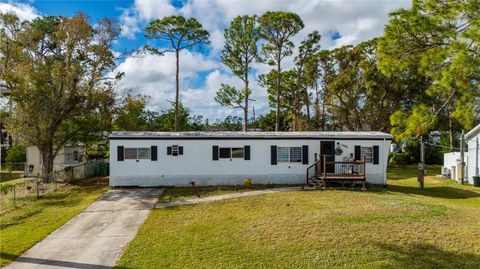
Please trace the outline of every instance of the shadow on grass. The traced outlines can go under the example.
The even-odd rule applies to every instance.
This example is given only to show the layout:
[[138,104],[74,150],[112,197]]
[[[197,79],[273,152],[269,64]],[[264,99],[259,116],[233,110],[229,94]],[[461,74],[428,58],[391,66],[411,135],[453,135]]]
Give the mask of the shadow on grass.
[[59,260],[46,259],[42,258],[22,257],[8,253],[0,252],[0,256],[1,258],[10,262],[16,261],[22,264],[26,264],[46,266],[56,267],[67,268],[90,269],[108,269],[112,268],[123,269],[129,269],[131,268],[120,266],[114,266],[116,267],[102,265],[74,262]]
[[16,225],[23,223],[30,218],[42,212],[43,210],[43,208],[42,208],[35,210],[31,211],[27,211],[22,214],[17,216],[13,219],[9,221],[5,221],[5,220],[0,221],[0,231],[5,229],[11,226]]
[[461,253],[443,250],[432,244],[413,244],[406,246],[402,246],[391,244],[379,244],[379,247],[386,251],[390,261],[392,259],[392,264],[383,266],[382,268],[479,268],[480,260],[480,255],[472,253]]
[[441,187],[427,187],[422,190],[417,187],[404,186],[392,185],[387,185],[386,190],[392,192],[397,192],[409,195],[418,195],[438,198],[453,199],[462,199],[480,197],[480,193],[468,190],[457,188],[443,186]]

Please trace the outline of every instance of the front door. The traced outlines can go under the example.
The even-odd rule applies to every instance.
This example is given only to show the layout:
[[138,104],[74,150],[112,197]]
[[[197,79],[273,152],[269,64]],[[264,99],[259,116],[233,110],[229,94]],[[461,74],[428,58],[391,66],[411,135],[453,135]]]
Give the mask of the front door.
[[[327,163],[328,162],[333,162],[334,160],[335,152],[334,145],[334,141],[321,141],[320,143],[320,147],[321,167],[321,171],[323,174],[323,166],[324,156],[326,156]],[[326,167],[326,172],[329,173],[334,173],[334,164],[327,164]]]

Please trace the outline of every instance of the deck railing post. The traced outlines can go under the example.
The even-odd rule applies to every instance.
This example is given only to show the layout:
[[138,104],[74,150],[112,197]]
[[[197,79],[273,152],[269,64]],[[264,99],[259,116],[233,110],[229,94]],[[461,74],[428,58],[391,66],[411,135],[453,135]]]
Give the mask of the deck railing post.
[[366,179],[366,160],[364,157],[363,162],[362,166],[363,164],[363,175]]
[[327,156],[325,154],[323,157],[323,175],[325,179],[326,177],[326,173],[327,173],[326,169],[327,165],[326,167]]

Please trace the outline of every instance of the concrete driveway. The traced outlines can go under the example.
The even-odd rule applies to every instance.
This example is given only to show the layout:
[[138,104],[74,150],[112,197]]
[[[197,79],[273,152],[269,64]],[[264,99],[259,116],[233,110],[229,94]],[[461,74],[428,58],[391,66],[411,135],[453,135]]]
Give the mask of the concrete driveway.
[[121,255],[125,247],[135,236],[139,227],[147,217],[149,210],[153,208],[163,192],[164,189],[144,188],[142,189],[129,189],[109,190],[103,196],[93,203],[85,210],[48,236],[43,240],[35,245],[5,268],[110,268],[114,266]]

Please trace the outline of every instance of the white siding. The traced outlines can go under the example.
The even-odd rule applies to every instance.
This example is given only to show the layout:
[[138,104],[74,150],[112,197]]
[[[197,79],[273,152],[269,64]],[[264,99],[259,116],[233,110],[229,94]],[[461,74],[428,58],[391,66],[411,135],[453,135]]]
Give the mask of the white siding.
[[[254,184],[304,184],[306,177],[306,168],[314,162],[314,154],[320,152],[320,140],[308,139],[240,139],[236,140],[220,139],[213,140],[173,139],[169,140],[141,139],[123,139],[110,139],[110,186],[188,186],[192,180],[198,185],[236,185],[243,184],[244,179],[251,178]],[[368,146],[378,145],[380,148],[379,165],[374,165],[370,163],[366,165],[367,181],[371,183],[386,184],[386,165],[390,140],[337,140],[344,145],[342,155],[335,157],[339,161],[354,152],[355,145]],[[301,163],[280,163],[271,166],[271,145],[291,147],[309,145],[309,164],[305,165]],[[158,146],[158,161],[144,160],[131,160],[117,161],[117,146],[132,147],[145,147]],[[239,147],[250,146],[250,160],[238,159],[220,159],[216,161],[212,160],[212,149],[214,145],[221,147]],[[183,156],[167,156],[167,146],[178,145],[183,146]]]
[[479,167],[480,169],[479,155],[480,155],[478,143],[480,143],[480,136],[478,133],[477,135],[469,140],[466,141],[468,145],[468,152],[464,155],[468,156],[468,160],[466,160],[467,168],[467,172],[465,176],[469,184],[473,184],[473,176],[476,176],[480,175]]

